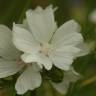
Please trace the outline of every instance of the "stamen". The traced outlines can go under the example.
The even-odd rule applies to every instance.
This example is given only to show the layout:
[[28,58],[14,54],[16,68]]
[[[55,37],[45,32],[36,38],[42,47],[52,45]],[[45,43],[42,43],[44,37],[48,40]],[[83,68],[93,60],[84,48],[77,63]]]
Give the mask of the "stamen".
[[39,53],[43,53],[45,56],[49,57],[48,54],[48,53],[50,49],[49,44],[40,44],[41,46],[41,51],[40,49]]

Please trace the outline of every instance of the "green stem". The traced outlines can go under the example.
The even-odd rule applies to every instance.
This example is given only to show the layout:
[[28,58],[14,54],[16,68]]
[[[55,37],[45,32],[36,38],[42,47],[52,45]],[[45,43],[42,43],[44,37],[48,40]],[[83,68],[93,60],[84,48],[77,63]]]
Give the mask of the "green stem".
[[0,22],[4,24],[9,26],[10,28],[12,26],[13,22],[20,23],[22,22],[20,21],[22,21],[25,14],[25,11],[30,7],[32,0],[13,0],[12,2],[11,0],[9,4],[6,8],[6,10],[4,15],[0,18]]
[[93,77],[83,81],[82,84],[83,87],[88,85],[96,81],[96,76]]
[[23,11],[22,9],[22,12],[18,21],[18,23],[21,23],[23,18],[25,14],[25,12],[28,8],[30,5],[32,1],[33,0],[27,0],[26,6],[25,4]]

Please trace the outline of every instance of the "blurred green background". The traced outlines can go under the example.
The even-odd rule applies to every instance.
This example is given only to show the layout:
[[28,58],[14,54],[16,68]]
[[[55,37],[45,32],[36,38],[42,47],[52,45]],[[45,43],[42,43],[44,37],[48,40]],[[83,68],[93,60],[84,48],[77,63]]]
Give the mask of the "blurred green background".
[[[81,24],[82,28],[81,32],[84,37],[86,43],[87,42],[96,42],[96,33],[95,31],[96,25],[90,22],[88,17],[91,12],[96,8],[96,0],[0,0],[0,24],[4,24],[11,28],[12,28],[12,26],[13,22],[20,23],[22,23],[22,21],[25,17],[25,11],[31,8],[33,9],[37,6],[41,6],[44,8],[49,5],[52,4],[54,7],[58,7],[58,9],[55,13],[56,20],[59,26],[69,19],[74,19],[78,21]],[[84,79],[80,80],[73,85],[71,86],[70,84],[70,87],[66,96],[96,96],[96,47],[91,53],[86,56],[78,58],[74,61],[73,65],[77,72],[78,72],[83,75]],[[32,96],[62,96],[61,94],[57,93],[47,81],[44,81],[44,82],[41,87],[36,90],[33,91]],[[10,88],[10,82],[8,82],[9,84],[5,84],[8,85],[4,90],[4,88],[0,87],[0,96],[19,96],[14,93],[14,89]],[[23,96],[29,96],[30,92],[28,92],[28,93]],[[96,43],[95,44],[96,46]]]

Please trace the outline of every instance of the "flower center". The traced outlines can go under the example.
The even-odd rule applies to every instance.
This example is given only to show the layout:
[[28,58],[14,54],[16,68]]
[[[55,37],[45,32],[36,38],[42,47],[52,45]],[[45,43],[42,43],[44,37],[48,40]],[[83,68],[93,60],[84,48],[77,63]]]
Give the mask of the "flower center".
[[48,44],[41,44],[41,48],[40,53],[42,53],[48,57],[48,54],[50,50],[50,45]]

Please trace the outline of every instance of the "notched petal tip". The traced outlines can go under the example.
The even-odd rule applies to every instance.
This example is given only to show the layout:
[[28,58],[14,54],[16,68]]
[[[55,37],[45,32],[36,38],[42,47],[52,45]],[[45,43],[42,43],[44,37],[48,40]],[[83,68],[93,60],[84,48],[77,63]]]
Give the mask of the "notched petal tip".
[[81,27],[78,22],[73,19],[71,20],[67,21],[71,23],[70,24],[74,25],[72,26],[75,27],[78,31],[79,33],[81,31]]
[[30,9],[26,11],[26,16],[30,16],[32,13],[32,9]]

